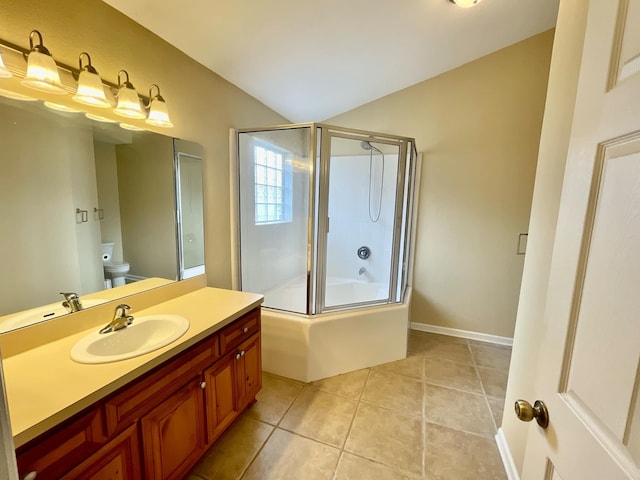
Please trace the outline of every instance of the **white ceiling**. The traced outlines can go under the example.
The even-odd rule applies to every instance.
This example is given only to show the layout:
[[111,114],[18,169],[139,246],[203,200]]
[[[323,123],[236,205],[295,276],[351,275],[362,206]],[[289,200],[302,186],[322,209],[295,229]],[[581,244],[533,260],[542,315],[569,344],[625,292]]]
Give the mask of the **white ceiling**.
[[214,0],[103,0],[293,122],[321,121],[434,76],[553,27],[555,23],[559,0],[483,0],[473,8],[458,8],[447,0]]

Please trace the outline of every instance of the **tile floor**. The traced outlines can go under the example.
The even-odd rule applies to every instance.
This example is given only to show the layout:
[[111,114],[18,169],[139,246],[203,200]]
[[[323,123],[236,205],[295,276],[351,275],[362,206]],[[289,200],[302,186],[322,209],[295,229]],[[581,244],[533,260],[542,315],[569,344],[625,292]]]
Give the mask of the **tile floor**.
[[511,350],[507,348],[469,340],[411,331],[409,338],[409,355],[407,359],[333,377],[307,384],[264,373],[263,388],[253,406],[241,416],[192,471],[186,480],[348,480],[396,480],[425,479],[429,480],[506,479],[494,437],[501,420]]

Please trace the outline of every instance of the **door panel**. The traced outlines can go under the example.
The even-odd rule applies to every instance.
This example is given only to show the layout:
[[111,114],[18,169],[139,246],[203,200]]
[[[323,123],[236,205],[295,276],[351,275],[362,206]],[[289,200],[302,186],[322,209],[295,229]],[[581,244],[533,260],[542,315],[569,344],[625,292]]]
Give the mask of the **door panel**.
[[633,71],[640,48],[639,18],[640,0],[590,0],[589,10],[578,89],[547,294],[542,347],[536,384],[537,397],[546,403],[550,418],[549,427],[542,431],[533,421],[529,431],[522,474],[523,480],[540,478],[572,480],[640,478],[640,423],[637,405],[640,352],[640,297],[638,287],[640,283],[640,69]]
[[[628,359],[640,357],[640,337],[637,333],[636,319],[640,306],[638,287],[640,283],[640,223],[635,219],[640,211],[640,140],[630,142],[624,141],[614,147],[603,147],[603,154],[597,163],[590,203],[595,206],[590,213],[583,243],[585,247],[581,260],[582,279],[578,281],[576,292],[577,301],[571,316],[575,335],[571,346],[572,354],[565,391],[573,396],[573,402],[583,405],[582,411],[589,413],[585,421],[600,423],[622,442],[624,437],[639,364]],[[604,348],[608,355],[593,355]],[[638,153],[625,154],[631,148]]]

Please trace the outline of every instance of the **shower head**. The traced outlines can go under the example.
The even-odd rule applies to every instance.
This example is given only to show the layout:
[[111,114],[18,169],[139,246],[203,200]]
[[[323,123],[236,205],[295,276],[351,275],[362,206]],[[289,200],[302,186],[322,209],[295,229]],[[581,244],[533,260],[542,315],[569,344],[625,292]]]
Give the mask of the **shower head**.
[[361,141],[361,147],[365,150],[374,150],[379,153],[382,153],[379,149],[374,146],[368,141]]

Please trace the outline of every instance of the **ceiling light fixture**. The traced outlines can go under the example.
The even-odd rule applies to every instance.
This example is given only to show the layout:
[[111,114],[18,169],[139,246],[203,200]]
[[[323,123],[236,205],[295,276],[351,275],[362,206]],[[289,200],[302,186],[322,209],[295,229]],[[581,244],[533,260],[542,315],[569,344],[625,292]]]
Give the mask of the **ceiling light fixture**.
[[[151,125],[168,128],[173,127],[173,125],[170,120],[166,103],[164,99],[160,94],[160,90],[157,84],[150,85],[149,94],[149,106],[148,104],[149,111],[146,123]],[[157,93],[154,97],[152,93],[155,86]]]
[[[137,92],[134,87],[130,82],[128,72],[121,70],[118,73],[118,80],[117,105],[114,111],[117,115],[128,118],[139,119],[144,119],[146,116],[142,110]],[[125,77],[124,82],[120,80],[123,73]]]
[[458,6],[464,8],[469,8],[479,3],[480,0],[448,0],[452,3],[453,3]]
[[[57,66],[49,51],[43,44],[42,36],[38,30],[33,30],[29,36],[30,50],[27,57],[27,70],[25,78],[21,82],[22,84],[33,89],[48,93],[57,94],[67,94],[61,82]],[[34,46],[34,37],[38,36],[38,44]]]
[[9,71],[5,65],[2,57],[2,53],[0,51],[0,78],[9,78],[13,76],[11,72]]
[[[86,52],[82,52],[79,56],[79,63],[80,73],[78,79],[78,85],[76,94],[71,98],[75,101],[82,104],[102,108],[109,108],[111,105],[105,95],[103,83],[95,68],[91,65],[91,56]],[[83,65],[83,56],[86,60],[86,65]]]

